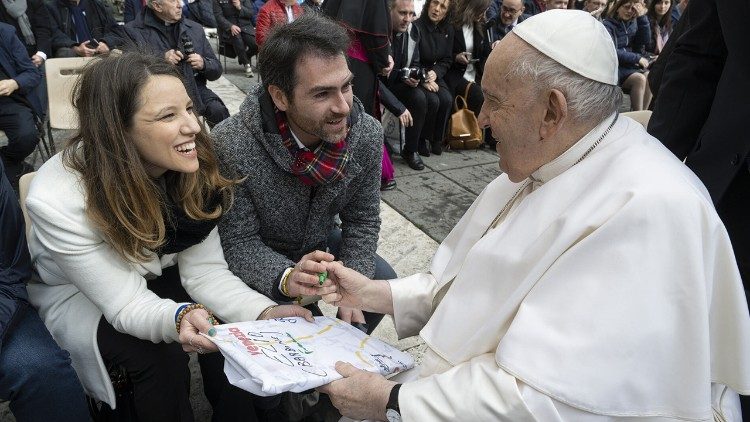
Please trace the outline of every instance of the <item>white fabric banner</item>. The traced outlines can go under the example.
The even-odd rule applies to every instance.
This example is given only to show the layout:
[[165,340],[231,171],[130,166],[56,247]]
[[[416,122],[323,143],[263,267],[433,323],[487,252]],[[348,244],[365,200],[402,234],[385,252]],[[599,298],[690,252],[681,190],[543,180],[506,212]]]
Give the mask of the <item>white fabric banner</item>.
[[300,392],[329,383],[342,377],[334,368],[336,361],[348,362],[361,369],[378,373],[385,376],[401,372],[414,366],[414,360],[408,353],[402,352],[378,339],[369,336],[349,324],[335,318],[317,316],[314,323],[307,322],[302,318],[296,317],[235,323],[215,326],[217,332],[214,337],[207,337],[217,345],[225,358],[225,372],[231,384],[260,396],[269,396],[288,391]]

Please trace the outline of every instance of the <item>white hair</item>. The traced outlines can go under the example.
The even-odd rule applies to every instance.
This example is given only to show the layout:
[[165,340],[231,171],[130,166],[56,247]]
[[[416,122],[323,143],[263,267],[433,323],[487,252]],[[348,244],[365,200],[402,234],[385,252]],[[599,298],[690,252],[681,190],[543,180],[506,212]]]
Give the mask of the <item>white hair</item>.
[[533,48],[528,47],[509,67],[508,76],[512,76],[531,82],[536,88],[538,92],[556,89],[562,92],[567,102],[571,120],[578,122],[599,122],[619,109],[623,94],[619,86],[614,86],[589,79],[574,72]]

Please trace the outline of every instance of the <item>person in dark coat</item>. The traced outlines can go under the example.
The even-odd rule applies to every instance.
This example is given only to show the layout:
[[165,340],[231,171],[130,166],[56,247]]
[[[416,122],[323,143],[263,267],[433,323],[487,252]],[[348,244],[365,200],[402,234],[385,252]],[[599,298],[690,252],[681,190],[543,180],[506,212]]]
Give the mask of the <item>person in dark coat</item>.
[[222,67],[207,40],[202,25],[183,17],[179,0],[152,0],[136,19],[125,25],[124,32],[126,37],[141,48],[149,49],[155,54],[165,57],[170,62],[178,67],[185,78],[189,93],[195,103],[197,112],[206,118],[211,127],[229,117],[229,112],[221,99],[206,86],[208,80],[216,80],[222,75]]
[[428,103],[428,110],[436,110],[436,113],[427,113],[422,131],[421,138],[429,142],[431,153],[441,155],[445,129],[452,102],[453,95],[444,78],[453,61],[452,49],[453,45],[454,30],[446,18],[450,0],[429,0],[425,4],[419,18],[414,22],[420,34],[419,49],[419,58],[421,66],[427,71],[428,79],[421,85]]
[[27,53],[37,67],[41,66],[48,57],[52,57],[51,41],[52,35],[49,13],[42,0],[26,0],[24,9],[23,3],[18,1],[10,2],[0,2],[0,21],[14,26],[18,37],[26,47]]
[[[199,23],[203,26],[209,28],[217,28],[217,23],[214,16],[213,4],[213,0],[193,0],[195,1],[183,3],[183,12],[184,16]],[[146,7],[147,0],[125,0],[124,3],[123,17],[125,24],[135,19],[138,14]]]
[[644,55],[646,46],[650,43],[651,38],[650,23],[646,15],[647,9],[641,0],[617,0],[614,5],[608,17],[603,20],[603,24],[612,37],[616,49],[619,65],[618,71],[619,83],[623,90],[630,95],[631,103],[631,109],[635,111],[646,109],[651,101],[651,92],[648,85],[647,76],[650,62]]
[[25,158],[32,153],[39,140],[36,119],[44,114],[40,98],[34,93],[40,82],[42,77],[39,71],[28,56],[26,49],[16,35],[15,29],[8,24],[0,23],[0,130],[4,131],[8,139],[8,144],[0,148],[0,159],[4,162],[5,174],[17,191],[18,179],[23,173],[33,170],[32,166],[24,162]]
[[231,44],[237,55],[238,61],[240,65],[244,66],[247,77],[253,77],[252,67],[250,61],[251,57],[258,53],[258,48],[255,38],[255,28],[253,22],[253,5],[251,0],[213,0],[213,9],[216,21],[219,29],[222,42],[226,44]]
[[[0,160],[0,400],[9,400],[12,412],[18,421],[38,421],[49,420],[54,415],[55,420],[76,422],[89,420],[88,411],[83,390],[71,363],[68,353],[58,346],[36,312],[29,303],[25,285],[32,277],[32,268],[26,240],[24,219],[16,195],[4,173],[3,164]],[[0,24],[3,33],[16,30],[7,25]]]
[[55,0],[46,4],[49,12],[52,29],[52,48],[55,57],[90,57],[96,54],[102,54],[119,46],[121,42],[120,29],[111,13],[100,0]]
[[489,40],[493,49],[500,40],[512,30],[515,26],[531,16],[524,13],[525,7],[521,0],[505,0],[500,7],[499,12],[495,19],[488,21],[487,25]]
[[[647,131],[658,139],[691,169],[704,183],[729,234],[747,297],[750,284],[750,137],[746,129],[746,121],[750,113],[750,80],[747,75],[750,64],[750,56],[747,52],[747,41],[750,37],[750,10],[744,0],[691,0],[666,48],[671,50],[670,55],[664,55],[664,69],[659,85],[659,91]],[[744,420],[750,420],[750,401],[747,396],[740,396]]]

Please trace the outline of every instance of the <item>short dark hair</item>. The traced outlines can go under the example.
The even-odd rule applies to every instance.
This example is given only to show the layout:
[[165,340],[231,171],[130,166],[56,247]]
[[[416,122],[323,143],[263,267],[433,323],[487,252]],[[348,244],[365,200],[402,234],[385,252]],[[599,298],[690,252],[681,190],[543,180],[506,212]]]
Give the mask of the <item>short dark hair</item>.
[[262,46],[258,55],[258,65],[263,87],[267,90],[270,85],[278,86],[291,100],[293,96],[293,90],[297,83],[296,65],[302,57],[309,55],[330,58],[340,55],[346,56],[346,52],[350,44],[350,37],[346,30],[334,20],[323,15],[315,13],[306,13],[291,23],[282,25],[274,29]]

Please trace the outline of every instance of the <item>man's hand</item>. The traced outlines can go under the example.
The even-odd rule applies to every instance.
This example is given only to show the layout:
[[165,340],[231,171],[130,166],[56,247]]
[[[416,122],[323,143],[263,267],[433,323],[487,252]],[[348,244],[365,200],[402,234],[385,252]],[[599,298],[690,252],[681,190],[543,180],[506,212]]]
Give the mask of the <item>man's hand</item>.
[[106,43],[101,41],[100,41],[95,51],[96,54],[105,54],[109,52],[110,50]]
[[313,316],[311,311],[300,306],[296,305],[280,305],[272,307],[264,316],[263,314],[264,319],[270,319],[286,317],[302,317],[306,320],[310,322],[314,322]]
[[188,55],[187,60],[188,64],[195,70],[199,71],[204,69],[205,65],[204,60],[202,56],[196,53],[195,53]]
[[413,124],[413,119],[408,109],[407,109],[398,117],[401,123],[404,127],[411,127]]
[[241,33],[241,29],[240,27],[236,25],[232,25],[230,28],[231,35],[233,36],[233,37],[238,35]]
[[77,45],[72,47],[72,49],[76,54],[77,56],[82,57],[92,57],[96,53],[96,49],[92,49],[87,46],[89,40],[87,40]]
[[381,375],[358,369],[349,363],[337,362],[335,368],[344,378],[319,387],[318,390],[329,395],[333,405],[339,410],[342,415],[356,420],[369,419],[386,421],[386,408],[391,390],[396,383],[386,379]]
[[460,52],[462,53],[458,53],[455,57],[455,61],[460,64],[464,65],[468,65],[469,63],[469,57],[468,53],[464,52]]
[[0,96],[8,96],[10,95],[19,88],[18,82],[13,79],[7,79],[3,80],[0,80]]
[[404,80],[404,82],[405,84],[413,88],[417,87],[419,83],[419,81],[415,79],[411,78],[408,78]]
[[175,65],[179,63],[184,57],[184,56],[181,51],[172,49],[171,49],[166,52],[165,52],[164,56],[165,60],[166,60],[173,65]]
[[44,63],[44,59],[40,56],[38,54],[34,54],[31,58],[32,63],[37,67],[39,67]]
[[358,309],[343,307],[339,307],[337,314],[337,317],[343,321],[349,323],[366,323],[364,316],[362,311]]
[[337,291],[337,286],[328,277],[321,286],[319,282],[319,274],[327,271],[327,267],[324,263],[332,262],[335,258],[332,254],[325,252],[316,250],[303,256],[300,260],[294,267],[287,279],[287,289],[290,297],[320,295],[322,296],[332,294]]
[[387,67],[383,68],[380,73],[383,76],[388,77],[391,72],[392,71],[394,66],[394,62],[393,58],[389,54],[388,59],[388,63]]

